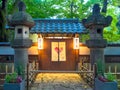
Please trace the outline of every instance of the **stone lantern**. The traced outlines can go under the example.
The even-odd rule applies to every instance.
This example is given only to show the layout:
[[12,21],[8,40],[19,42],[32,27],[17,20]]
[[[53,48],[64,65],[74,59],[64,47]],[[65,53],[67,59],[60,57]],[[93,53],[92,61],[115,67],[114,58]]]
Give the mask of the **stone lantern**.
[[84,26],[89,30],[90,38],[90,39],[86,41],[87,46],[90,48],[90,57],[91,65],[93,66],[95,62],[96,64],[97,60],[102,60],[103,64],[104,62],[104,49],[107,45],[107,40],[103,39],[103,31],[104,27],[106,27],[110,25],[112,20],[112,17],[110,16],[104,17],[106,16],[101,15],[100,10],[99,4],[95,4],[93,8],[93,10],[92,15],[87,18],[88,19],[83,19],[82,21]]
[[15,27],[15,36],[14,40],[12,44],[12,48],[13,47],[15,52],[14,59],[14,65],[15,69],[18,73],[19,75],[20,73],[22,68],[23,71],[25,71],[27,66],[28,60],[28,48],[31,47],[32,43],[32,40],[29,39],[29,29],[34,26],[34,22],[32,18],[29,14],[25,12],[26,7],[24,3],[21,1],[20,1],[18,5],[19,11],[15,13],[11,16],[11,20],[9,21],[9,25]]

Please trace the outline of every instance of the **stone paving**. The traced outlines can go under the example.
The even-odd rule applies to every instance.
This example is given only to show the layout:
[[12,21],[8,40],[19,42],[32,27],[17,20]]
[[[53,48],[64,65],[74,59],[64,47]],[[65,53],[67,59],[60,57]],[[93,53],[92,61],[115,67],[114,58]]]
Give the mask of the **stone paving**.
[[41,73],[37,75],[35,82],[32,86],[30,90],[91,90],[93,89],[89,87],[82,79],[78,74],[68,73]]

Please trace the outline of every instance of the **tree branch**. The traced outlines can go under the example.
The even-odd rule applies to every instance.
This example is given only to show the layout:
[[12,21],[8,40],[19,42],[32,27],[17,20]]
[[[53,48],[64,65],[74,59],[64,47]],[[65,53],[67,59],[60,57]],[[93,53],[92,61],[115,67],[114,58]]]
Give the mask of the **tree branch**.
[[1,9],[5,10],[6,6],[7,0],[2,0],[2,8]]
[[107,1],[109,0],[104,0],[103,5],[102,12],[105,13],[107,12],[107,6],[108,2]]

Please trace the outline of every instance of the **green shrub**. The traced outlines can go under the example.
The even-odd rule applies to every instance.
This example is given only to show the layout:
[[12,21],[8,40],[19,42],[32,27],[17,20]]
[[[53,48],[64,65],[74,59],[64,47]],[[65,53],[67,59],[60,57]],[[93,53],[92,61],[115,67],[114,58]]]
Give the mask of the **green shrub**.
[[22,77],[21,76],[17,76],[19,75],[15,72],[11,74],[7,74],[5,77],[5,82],[8,83],[20,83],[22,81]]
[[15,72],[11,74],[7,74],[5,77],[5,81],[8,83],[13,82],[15,82],[18,75],[17,76],[17,72],[16,74]]
[[104,76],[104,70],[105,66],[102,60],[99,59],[99,61],[98,59],[96,63],[97,67],[96,65],[97,69],[97,75],[100,76]]
[[116,75],[114,75],[111,73],[107,73],[106,76],[105,76],[108,81],[116,81],[117,80]]

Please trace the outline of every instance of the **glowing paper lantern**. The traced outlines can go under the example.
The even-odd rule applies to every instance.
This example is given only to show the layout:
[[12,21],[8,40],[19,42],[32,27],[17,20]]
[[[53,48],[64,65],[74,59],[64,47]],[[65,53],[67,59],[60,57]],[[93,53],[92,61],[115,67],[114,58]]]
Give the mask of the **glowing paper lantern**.
[[43,49],[43,38],[38,38],[38,49]]
[[74,46],[73,44],[74,48],[75,49],[79,49],[79,38],[74,38],[73,41]]

